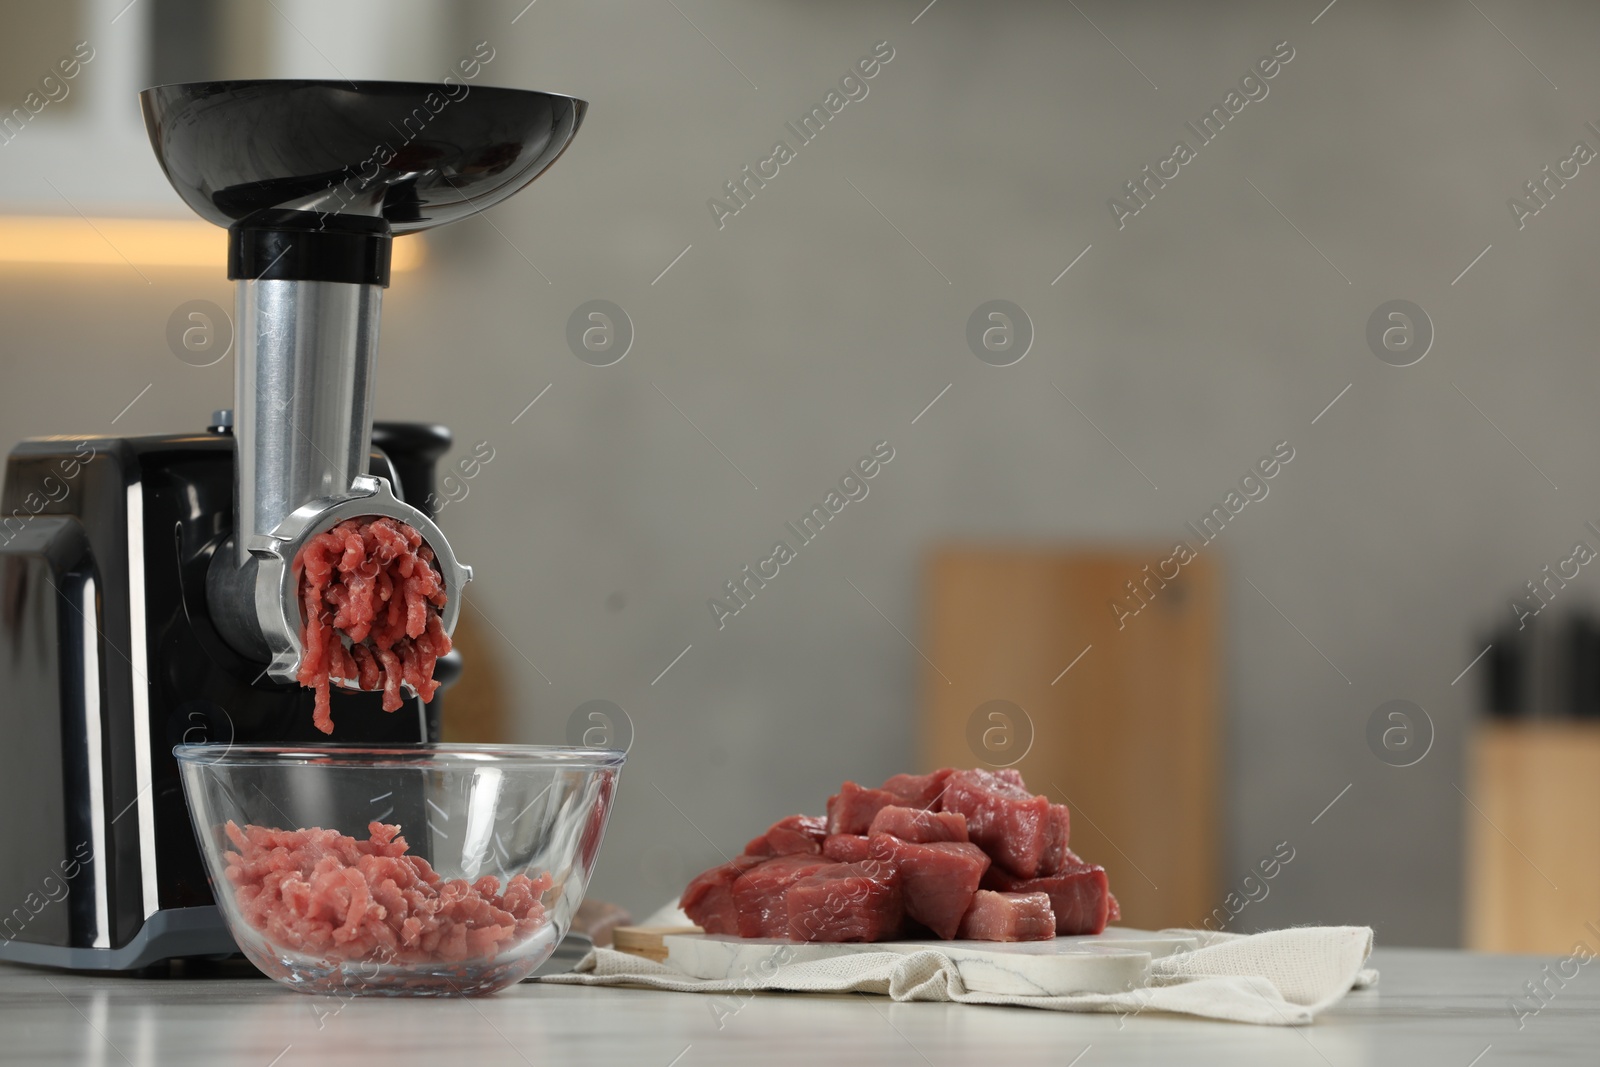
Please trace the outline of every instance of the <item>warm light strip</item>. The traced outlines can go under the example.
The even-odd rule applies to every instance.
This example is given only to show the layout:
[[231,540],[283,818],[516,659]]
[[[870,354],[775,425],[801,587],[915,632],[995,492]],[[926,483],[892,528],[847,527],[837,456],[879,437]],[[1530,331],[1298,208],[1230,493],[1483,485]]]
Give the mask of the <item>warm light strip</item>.
[[[203,220],[108,218],[87,218],[80,216],[0,216],[0,263],[133,266],[138,267],[193,267],[225,272],[228,242],[222,229]],[[416,268],[425,260],[421,237],[413,235],[393,243],[392,270],[398,272]]]

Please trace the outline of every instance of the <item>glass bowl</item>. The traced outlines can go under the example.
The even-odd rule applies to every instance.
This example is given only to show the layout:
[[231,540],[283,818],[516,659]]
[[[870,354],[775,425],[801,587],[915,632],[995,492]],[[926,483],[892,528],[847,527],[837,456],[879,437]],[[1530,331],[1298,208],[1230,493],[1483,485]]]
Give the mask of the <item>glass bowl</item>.
[[432,745],[377,747],[314,745],[292,747],[186,744],[174,749],[214,897],[241,952],[266,974],[294,989],[314,994],[456,996],[491,993],[523,979],[549,957],[569,928],[595,865],[625,754],[613,750],[503,745]]

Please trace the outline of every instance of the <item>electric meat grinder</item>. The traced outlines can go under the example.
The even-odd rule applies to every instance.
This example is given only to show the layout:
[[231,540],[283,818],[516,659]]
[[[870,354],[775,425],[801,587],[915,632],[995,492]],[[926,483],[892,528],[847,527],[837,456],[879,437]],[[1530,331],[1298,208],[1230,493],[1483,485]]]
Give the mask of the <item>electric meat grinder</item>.
[[[460,563],[429,512],[434,463],[451,442],[442,426],[373,422],[372,405],[380,307],[394,237],[459,220],[519,191],[559,157],[579,128],[587,104],[565,96],[493,87],[386,82],[253,80],[164,85],[140,94],[149,139],[168,178],[191,209],[228,230],[228,275],[236,281],[236,402],[204,431],[138,437],[60,436],[23,441],[8,458],[0,510],[0,733],[0,960],[88,970],[128,970],[166,959],[234,952],[206,882],[171,748],[182,741],[294,744],[328,740],[312,728],[313,693],[295,682],[302,652],[296,553],[307,541],[349,517],[389,516],[413,526],[432,549],[448,596],[440,621],[452,632],[471,569]],[[383,713],[378,692],[334,691],[335,743],[394,744],[438,739],[438,705],[411,695],[399,712]],[[386,821],[420,821],[422,798],[395,795]]]

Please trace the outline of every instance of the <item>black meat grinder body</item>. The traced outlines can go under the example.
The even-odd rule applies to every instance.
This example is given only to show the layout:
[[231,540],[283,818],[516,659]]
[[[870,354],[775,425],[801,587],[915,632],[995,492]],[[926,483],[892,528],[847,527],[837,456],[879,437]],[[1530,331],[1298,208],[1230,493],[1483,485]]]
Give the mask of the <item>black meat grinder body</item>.
[[[191,207],[229,230],[229,276],[237,281],[235,406],[195,432],[134,437],[54,436],[23,441],[7,459],[0,515],[0,802],[11,817],[0,823],[0,961],[93,971],[132,971],[166,959],[229,954],[236,950],[212,898],[172,753],[176,743],[420,743],[438,739],[441,696],[426,704],[411,692],[398,712],[381,711],[381,693],[333,689],[334,735],[325,737],[312,726],[313,692],[298,685],[300,605],[290,563],[304,541],[351,515],[384,514],[413,524],[434,548],[449,598],[444,624],[452,630],[470,569],[459,563],[432,518],[433,467],[451,444],[448,430],[424,423],[373,423],[370,410],[380,302],[394,237],[465,217],[522,189],[561,154],[583,118],[583,101],[529,91],[389,82],[295,81],[201,82],[157,87],[140,94],[152,144],[171,182]],[[385,822],[422,821],[421,799],[398,792]],[[441,659],[435,677],[447,683],[460,669],[455,655]]]
[[[207,432],[125,438],[55,437],[24,441],[10,453],[0,502],[0,716],[8,739],[0,749],[0,805],[16,815],[0,830],[6,860],[0,871],[0,960],[94,970],[133,969],[164,958],[225,953],[235,950],[213,901],[188,817],[172,747],[181,742],[304,743],[326,741],[311,725],[312,690],[262,678],[263,665],[239,655],[216,633],[206,609],[205,581],[212,557],[232,531],[235,456],[232,433]],[[380,694],[336,690],[332,696],[339,738],[391,744],[437,740],[440,695],[429,706],[410,695],[401,711],[384,713]],[[427,474],[450,439],[441,427],[378,424],[374,436],[427,446],[433,456],[372,454],[370,470],[409,490],[394,470],[402,461]],[[424,500],[432,485],[416,484]]]

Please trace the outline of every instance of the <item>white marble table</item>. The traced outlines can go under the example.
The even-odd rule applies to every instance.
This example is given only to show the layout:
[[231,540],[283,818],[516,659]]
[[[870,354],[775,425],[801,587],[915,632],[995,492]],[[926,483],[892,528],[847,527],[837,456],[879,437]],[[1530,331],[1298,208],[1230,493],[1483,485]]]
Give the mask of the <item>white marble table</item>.
[[705,996],[622,989],[521,985],[497,997],[468,1001],[307,998],[257,978],[135,980],[112,977],[83,977],[0,966],[0,1063],[259,1067],[338,1063],[429,1064],[621,1064],[661,1067],[804,1064],[940,1066],[962,1064],[1100,1067],[1111,1064],[1298,1064],[1493,1067],[1508,1064],[1600,1063],[1600,971],[1587,966],[1520,1030],[1506,1002],[1551,959],[1416,950],[1379,950],[1373,961],[1383,972],[1378,989],[1354,994],[1311,1027],[1295,1030],[1214,1023],[1164,1016],[1115,1017],[935,1004],[894,1004],[882,998],[773,996],[754,997],[718,1029]]

